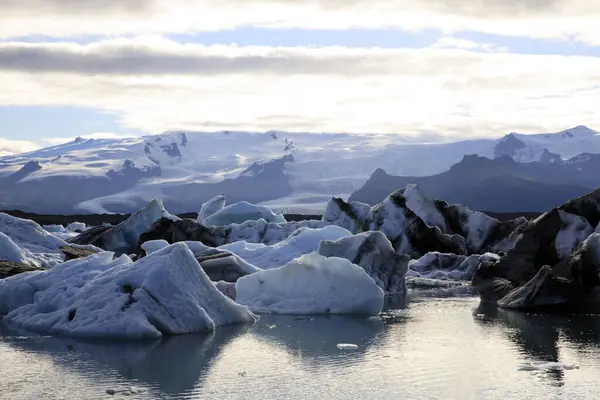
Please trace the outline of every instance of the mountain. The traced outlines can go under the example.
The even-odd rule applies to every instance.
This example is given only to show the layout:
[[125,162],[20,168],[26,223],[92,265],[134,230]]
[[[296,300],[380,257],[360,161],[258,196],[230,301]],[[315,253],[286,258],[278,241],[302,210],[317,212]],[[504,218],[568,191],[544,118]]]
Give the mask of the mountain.
[[383,200],[389,192],[404,187],[410,183],[416,184],[433,197],[446,199],[451,203],[460,203],[476,210],[487,210],[497,212],[539,212],[556,207],[572,198],[580,196],[600,186],[600,155],[584,153],[565,161],[518,163],[507,154],[494,159],[472,155],[466,156],[447,172],[427,177],[409,177],[393,176],[380,169],[376,170],[363,187],[350,196],[350,201],[358,201],[370,204],[376,204]]
[[171,132],[134,138],[98,140],[79,138],[67,143],[17,155],[0,157],[0,209],[20,209],[27,212],[72,214],[77,213],[133,212],[156,197],[162,197],[167,207],[175,213],[197,211],[202,202],[216,194],[224,194],[232,201],[245,200],[295,212],[308,212],[319,209],[333,196],[346,198],[368,180],[374,170],[380,168],[392,175],[422,177],[438,174],[448,170],[466,155],[473,154],[491,159],[505,156],[521,163],[559,163],[584,153],[600,153],[600,136],[596,131],[580,126],[559,133],[527,135],[512,133],[500,139],[484,139],[445,143],[416,143],[417,139],[395,134],[347,134],[265,132]]

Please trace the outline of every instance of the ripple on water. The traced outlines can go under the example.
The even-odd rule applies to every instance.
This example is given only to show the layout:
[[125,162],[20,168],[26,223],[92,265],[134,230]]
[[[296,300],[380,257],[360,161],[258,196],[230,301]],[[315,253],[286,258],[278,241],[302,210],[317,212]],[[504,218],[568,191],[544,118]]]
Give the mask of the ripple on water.
[[[13,399],[110,398],[105,390],[141,389],[141,393],[129,397],[139,399],[153,398],[168,399],[202,398],[227,399],[306,399],[310,398],[339,399],[593,399],[600,390],[597,383],[600,372],[600,318],[596,315],[562,317],[521,313],[480,306],[475,298],[448,299],[422,298],[411,302],[406,309],[388,309],[380,318],[263,316],[256,325],[249,327],[223,327],[212,335],[190,335],[147,343],[82,342],[77,340],[26,336],[12,333],[3,328],[0,346],[0,393],[10,393]],[[337,344],[354,344],[356,348],[340,349]]]

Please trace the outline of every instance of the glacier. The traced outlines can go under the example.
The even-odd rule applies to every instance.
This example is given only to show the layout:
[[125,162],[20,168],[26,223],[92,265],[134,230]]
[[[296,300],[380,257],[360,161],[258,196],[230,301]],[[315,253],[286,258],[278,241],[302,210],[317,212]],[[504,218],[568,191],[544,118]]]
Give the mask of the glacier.
[[[358,189],[379,167],[395,176],[428,176],[446,171],[466,155],[474,154],[489,158],[507,156],[522,163],[542,161],[551,153],[565,160],[586,153],[600,153],[600,134],[586,127],[578,126],[558,133],[528,135],[512,133],[502,138],[468,140],[457,142],[420,144],[400,134],[331,134],[279,132],[275,136],[270,133],[240,132],[166,132],[162,134],[119,139],[78,139],[68,143],[17,155],[0,157],[0,194],[7,209],[21,207],[26,211],[47,213],[106,212],[133,212],[156,197],[164,197],[165,203],[174,212],[187,212],[223,193],[231,199],[268,203],[270,208],[309,211],[321,210],[331,196],[346,198]],[[43,194],[47,197],[45,202],[33,202],[29,200]],[[266,164],[277,159],[271,172],[265,173]],[[65,190],[74,193],[68,199],[61,195]],[[250,192],[252,185],[261,189]],[[274,176],[278,184],[272,185]]]

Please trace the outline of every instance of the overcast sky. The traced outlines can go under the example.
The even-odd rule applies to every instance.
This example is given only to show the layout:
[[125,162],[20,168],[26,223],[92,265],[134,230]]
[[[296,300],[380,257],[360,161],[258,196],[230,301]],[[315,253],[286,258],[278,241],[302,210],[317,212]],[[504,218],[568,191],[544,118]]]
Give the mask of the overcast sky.
[[74,137],[112,137],[159,133],[166,130],[282,130],[327,132],[438,133],[454,138],[501,136],[512,131],[532,133],[557,131],[581,124],[600,129],[600,3],[585,0],[209,0],[1,0],[0,5],[0,155],[58,143]]

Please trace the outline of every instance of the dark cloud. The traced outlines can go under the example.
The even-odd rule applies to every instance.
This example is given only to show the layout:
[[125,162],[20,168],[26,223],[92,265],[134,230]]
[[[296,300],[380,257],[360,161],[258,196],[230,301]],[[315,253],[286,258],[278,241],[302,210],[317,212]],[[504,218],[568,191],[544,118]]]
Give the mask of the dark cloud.
[[362,53],[334,55],[323,52],[319,53],[295,52],[275,52],[269,55],[242,55],[235,57],[205,54],[184,54],[172,52],[158,52],[144,46],[126,45],[91,51],[75,51],[73,47],[56,45],[0,45],[0,70],[31,72],[73,73],[90,75],[109,74],[127,75],[146,74],[187,74],[212,75],[245,73],[266,74],[270,73],[281,74],[326,74],[345,75],[386,74],[390,73],[389,62],[389,55],[378,53],[366,56]]
[[1,12],[9,15],[11,11],[28,12],[32,13],[40,11],[59,14],[102,13],[139,12],[155,8],[157,2],[153,0],[1,0],[0,5]]

